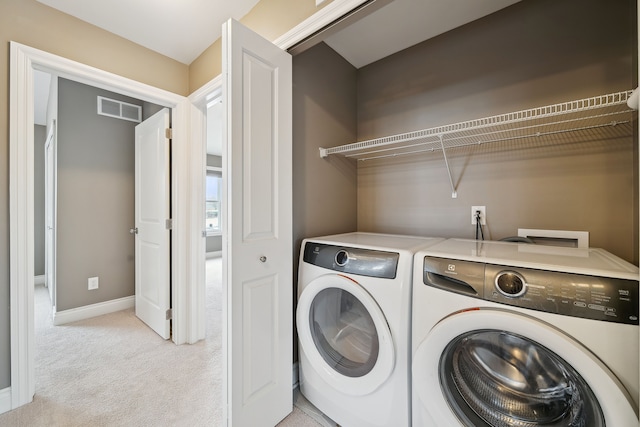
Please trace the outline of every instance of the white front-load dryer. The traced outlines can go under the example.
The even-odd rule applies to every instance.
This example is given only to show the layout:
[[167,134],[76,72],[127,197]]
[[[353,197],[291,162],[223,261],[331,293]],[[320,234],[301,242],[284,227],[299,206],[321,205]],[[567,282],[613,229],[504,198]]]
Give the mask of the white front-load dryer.
[[299,341],[300,389],[302,394],[328,417],[343,427],[389,426],[398,427],[410,426],[410,333],[412,270],[413,256],[416,251],[443,239],[366,233],[349,233],[304,240],[301,247],[296,318]]
[[413,426],[524,426],[599,426],[638,427],[639,343],[638,310],[638,268],[600,249],[562,248],[527,244],[450,239],[416,254],[414,263],[413,358],[412,364]]

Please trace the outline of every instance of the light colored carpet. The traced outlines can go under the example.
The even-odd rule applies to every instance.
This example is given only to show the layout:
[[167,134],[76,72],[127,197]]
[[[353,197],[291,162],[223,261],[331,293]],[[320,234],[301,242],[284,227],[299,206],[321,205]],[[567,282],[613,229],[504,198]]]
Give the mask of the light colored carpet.
[[[65,426],[218,426],[222,424],[221,393],[221,261],[215,259],[207,261],[207,328],[206,339],[196,344],[177,346],[171,342],[163,340],[139,320],[131,309],[53,328],[47,288],[36,287],[36,355],[36,393],[33,403],[0,415],[0,426]],[[316,427],[320,425],[299,408],[294,407],[294,412],[280,423],[278,427],[301,426]]]

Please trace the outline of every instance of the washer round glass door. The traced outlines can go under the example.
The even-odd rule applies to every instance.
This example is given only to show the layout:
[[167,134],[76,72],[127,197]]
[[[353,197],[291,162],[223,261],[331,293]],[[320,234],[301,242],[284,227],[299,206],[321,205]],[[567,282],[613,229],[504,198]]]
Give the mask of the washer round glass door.
[[370,294],[359,283],[340,275],[330,274],[317,278],[307,285],[300,296],[297,309],[297,323],[300,345],[311,366],[320,372],[327,382],[341,392],[354,395],[362,395],[370,393],[379,387],[392,373],[394,362],[394,348],[390,330],[381,309]]
[[638,419],[623,386],[602,362],[583,346],[551,325],[525,315],[496,309],[480,309],[457,313],[444,319],[435,326],[416,350],[413,362],[413,383],[420,402],[438,425],[454,425],[499,427],[574,426],[637,425]]
[[476,426],[485,425],[498,427],[517,426],[528,427],[541,426],[581,426],[604,427],[604,419],[602,410],[591,389],[578,372],[568,363],[540,344],[516,334],[499,330],[475,330],[459,336],[446,347],[441,357],[439,367],[440,385],[452,409],[465,424]]

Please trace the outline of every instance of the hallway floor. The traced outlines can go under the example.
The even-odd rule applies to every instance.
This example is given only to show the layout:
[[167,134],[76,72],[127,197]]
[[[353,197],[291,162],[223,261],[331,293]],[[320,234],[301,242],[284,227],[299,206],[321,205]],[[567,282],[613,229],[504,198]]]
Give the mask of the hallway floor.
[[[35,360],[36,394],[32,403],[0,415],[0,425],[23,427],[128,426],[222,426],[221,391],[221,262],[219,258],[207,261],[207,322],[206,339],[192,345],[175,346],[172,342],[163,340],[136,317],[133,308],[60,326],[53,326],[48,290],[41,285],[35,288]],[[308,406],[296,405],[293,412],[280,423],[277,427],[316,427],[320,425],[309,414]]]

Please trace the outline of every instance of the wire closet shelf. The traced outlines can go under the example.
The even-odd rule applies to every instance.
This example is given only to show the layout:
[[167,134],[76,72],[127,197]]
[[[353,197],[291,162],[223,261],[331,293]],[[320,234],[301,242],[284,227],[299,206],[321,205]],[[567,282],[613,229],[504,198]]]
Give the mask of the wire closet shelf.
[[328,148],[320,148],[321,157],[338,154],[361,161],[442,150],[446,160],[446,150],[452,148],[485,144],[495,142],[527,139],[564,133],[588,130],[625,125],[631,130],[631,124],[635,116],[635,110],[626,105],[633,92],[629,90],[621,92],[603,95],[472,120],[415,131]]

